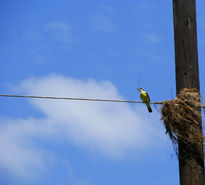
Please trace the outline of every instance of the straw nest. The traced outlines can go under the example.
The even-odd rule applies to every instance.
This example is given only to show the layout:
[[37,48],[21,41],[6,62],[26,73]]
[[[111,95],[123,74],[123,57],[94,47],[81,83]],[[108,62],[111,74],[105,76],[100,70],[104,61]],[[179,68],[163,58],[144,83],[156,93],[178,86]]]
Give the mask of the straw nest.
[[[201,122],[201,116],[200,99],[200,95],[196,89],[183,89],[174,100],[170,100],[164,101],[161,111],[162,119],[164,123],[165,129],[166,127],[166,132],[169,136],[174,146],[175,151],[177,154],[178,148],[178,144],[179,142],[187,147],[189,151],[195,151],[200,148],[201,148],[202,144],[204,144],[204,137],[202,133]],[[191,156],[186,156],[186,158],[189,157],[193,157]],[[192,153],[194,152],[189,152]]]

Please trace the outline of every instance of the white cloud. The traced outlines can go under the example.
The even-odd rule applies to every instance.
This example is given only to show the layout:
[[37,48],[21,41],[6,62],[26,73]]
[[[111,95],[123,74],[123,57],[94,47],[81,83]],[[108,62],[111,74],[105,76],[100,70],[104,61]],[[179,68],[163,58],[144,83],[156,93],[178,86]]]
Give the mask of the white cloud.
[[103,32],[111,34],[112,33],[116,30],[116,27],[112,20],[107,16],[102,14],[98,14],[98,15],[93,16],[91,22],[91,26],[96,29]]
[[[34,119],[20,120],[22,119],[15,120],[11,119],[1,118],[0,121],[0,149],[1,147],[0,156],[0,166],[5,169],[6,169],[16,176],[20,176],[25,178],[33,176],[33,172],[39,169],[44,170],[45,158],[43,158],[45,152],[39,148],[35,148],[32,144],[32,138],[38,136],[38,132],[40,131],[37,126],[38,125],[38,121]],[[42,119],[41,123],[44,121]]]
[[[0,132],[0,147],[4,149],[0,151],[0,165],[9,170],[26,176],[30,169],[34,167],[37,169],[45,167],[45,160],[48,156],[46,150],[35,145],[34,139],[47,140],[51,142],[54,140],[67,140],[67,144],[71,143],[75,146],[81,148],[90,152],[106,156],[112,159],[120,159],[126,157],[143,153],[151,148],[158,147],[163,139],[161,134],[153,124],[153,120],[156,120],[156,114],[149,114],[144,106],[131,106],[127,104],[117,103],[93,102],[54,100],[40,100],[34,99],[28,101],[34,106],[42,112],[46,117],[42,119],[33,118],[14,120],[16,119],[1,119],[0,122],[1,127]],[[31,78],[24,81],[17,87],[15,91],[32,95],[71,97],[100,98],[107,98],[122,99],[114,85],[106,81],[98,82],[92,79],[86,80],[78,80],[57,75],[51,75],[44,78]]]

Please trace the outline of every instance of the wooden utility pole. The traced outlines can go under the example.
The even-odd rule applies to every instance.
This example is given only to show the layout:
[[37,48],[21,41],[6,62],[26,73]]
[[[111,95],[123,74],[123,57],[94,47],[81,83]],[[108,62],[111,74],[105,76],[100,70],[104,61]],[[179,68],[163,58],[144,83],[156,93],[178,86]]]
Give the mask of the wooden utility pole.
[[[200,93],[199,76],[198,58],[197,45],[197,40],[196,17],[196,5],[195,0],[173,0],[174,29],[175,51],[175,56],[176,78],[176,91],[177,95],[184,87],[189,89],[196,88]],[[180,185],[205,185],[204,176],[204,162],[203,143],[197,148],[193,155],[189,149],[188,145],[185,144],[179,141],[178,144],[179,164],[180,180]],[[188,158],[184,161],[185,155],[190,154],[191,153],[192,159]]]

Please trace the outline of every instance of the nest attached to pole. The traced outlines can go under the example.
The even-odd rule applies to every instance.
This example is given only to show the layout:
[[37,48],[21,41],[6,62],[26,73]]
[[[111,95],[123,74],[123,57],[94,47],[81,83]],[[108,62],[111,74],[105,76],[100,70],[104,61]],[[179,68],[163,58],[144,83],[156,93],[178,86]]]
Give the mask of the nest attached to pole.
[[175,151],[178,157],[178,144],[179,142],[184,144],[188,147],[190,151],[195,151],[196,147],[200,149],[200,146],[204,144],[204,137],[202,132],[201,121],[201,113],[200,100],[200,96],[199,92],[195,89],[183,89],[177,96],[174,100],[170,100],[164,101],[161,111],[162,119],[164,123],[165,129],[166,127],[166,132],[169,136],[173,144]]

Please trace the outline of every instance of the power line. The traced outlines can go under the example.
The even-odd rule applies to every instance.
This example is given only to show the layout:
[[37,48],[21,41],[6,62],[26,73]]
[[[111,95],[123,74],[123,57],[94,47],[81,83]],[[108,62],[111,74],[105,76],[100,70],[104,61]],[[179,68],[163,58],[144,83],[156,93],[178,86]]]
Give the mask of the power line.
[[[125,103],[144,103],[140,101],[126,100],[109,99],[100,99],[88,98],[84,98],[68,97],[59,97],[45,96],[41,96],[25,95],[18,95],[4,94],[0,94],[0,97],[8,97],[25,98],[42,99],[48,99],[65,100],[71,100],[72,102],[72,100],[76,101],[74,100],[81,101],[89,101],[104,102],[108,102]],[[150,104],[163,104],[163,102],[150,102]],[[205,108],[205,105],[203,104],[199,105],[203,108]]]
[[[59,97],[43,96],[39,96],[23,95],[18,95],[4,94],[0,94],[0,97],[11,97],[22,98],[26,98],[43,99],[49,99],[66,100],[70,100],[87,101],[94,101],[111,102],[128,103],[144,103],[140,101],[124,100],[108,99],[98,99],[88,98],[84,98],[68,97]],[[150,104],[163,104],[163,102],[150,102]]]

